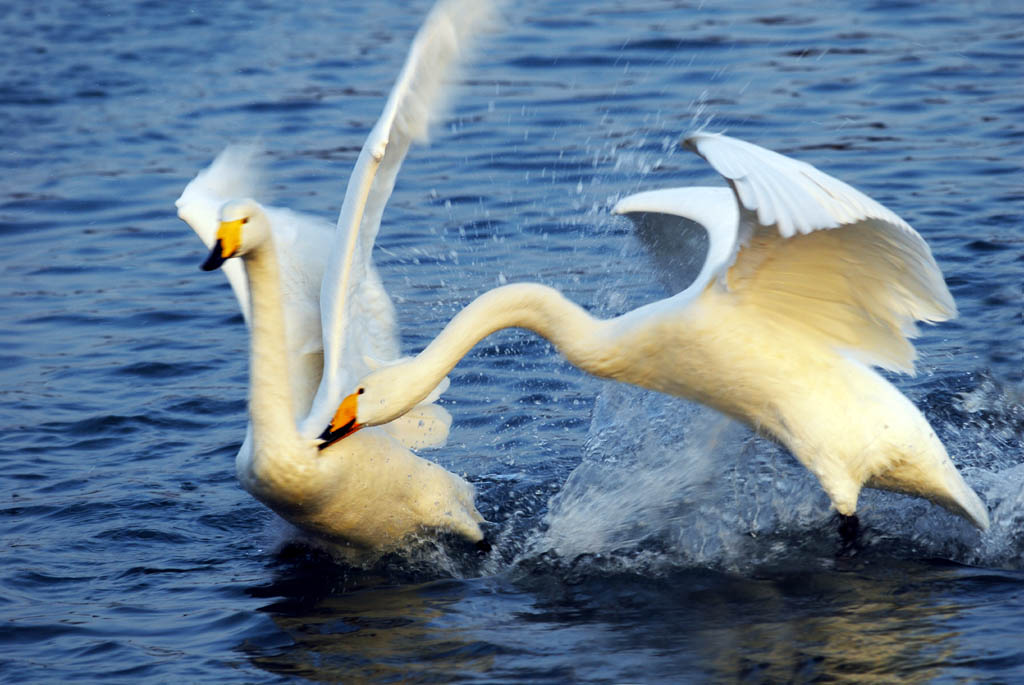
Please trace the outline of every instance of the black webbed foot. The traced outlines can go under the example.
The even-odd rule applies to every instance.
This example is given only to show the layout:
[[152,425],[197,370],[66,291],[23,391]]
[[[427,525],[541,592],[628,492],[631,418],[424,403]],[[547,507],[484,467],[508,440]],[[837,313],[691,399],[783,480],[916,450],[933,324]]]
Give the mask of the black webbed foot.
[[839,525],[838,529],[840,538],[840,546],[838,555],[846,557],[856,555],[860,548],[859,539],[859,519],[855,514],[848,516],[839,514]]

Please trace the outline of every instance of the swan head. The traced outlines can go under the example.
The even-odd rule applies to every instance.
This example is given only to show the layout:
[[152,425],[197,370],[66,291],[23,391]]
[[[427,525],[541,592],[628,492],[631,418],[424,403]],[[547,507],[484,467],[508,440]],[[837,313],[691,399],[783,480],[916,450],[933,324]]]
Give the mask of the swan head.
[[270,235],[270,231],[266,215],[261,205],[250,199],[228,201],[223,205],[219,214],[219,224],[214,244],[208,257],[201,267],[205,272],[217,269],[229,258],[244,255],[268,239]]
[[364,427],[385,424],[403,416],[423,400],[424,396],[399,392],[396,389],[409,387],[409,374],[411,370],[409,363],[398,362],[376,369],[361,379],[355,391],[344,398],[328,426],[319,437],[325,441],[319,447],[323,449]]

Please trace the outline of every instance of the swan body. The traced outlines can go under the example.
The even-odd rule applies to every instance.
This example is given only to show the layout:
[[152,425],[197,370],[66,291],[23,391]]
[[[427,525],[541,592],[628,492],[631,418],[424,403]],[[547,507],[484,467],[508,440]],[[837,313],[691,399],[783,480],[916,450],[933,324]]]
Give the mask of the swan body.
[[[925,241],[894,213],[849,186],[804,163],[723,135],[699,134],[685,141],[730,181],[728,188],[683,188],[642,193],[625,198],[613,210],[632,219],[666,283],[691,283],[675,295],[607,320],[596,319],[555,290],[537,284],[515,284],[488,291],[462,310],[418,356],[384,365],[363,378],[324,433],[331,440],[363,425],[377,425],[400,415],[433,387],[476,342],[501,327],[524,327],[547,337],[575,365],[592,374],[695,400],[735,418],[785,445],[818,479],[840,515],[854,516],[860,490],[866,486],[927,498],[984,530],[990,522],[984,505],[954,467],[943,446],[919,410],[870,366],[913,372],[914,349],[908,340],[916,320],[939,321],[955,316],[955,306]],[[679,253],[679,245],[704,245],[702,259]]]
[[316,218],[262,205],[247,197],[255,191],[252,148],[229,148],[187,187],[177,202],[180,215],[212,251],[203,269],[224,268],[250,328],[250,426],[235,463],[239,480],[249,492],[292,523],[319,536],[343,543],[355,555],[387,551],[426,529],[447,529],[475,542],[483,540],[471,484],[409,451],[413,448],[441,446],[446,442],[451,416],[434,402],[447,381],[403,418],[349,445],[324,446],[307,428],[324,411],[329,415],[340,396],[339,387],[368,371],[364,357],[391,359],[397,355],[398,339],[394,308],[372,263],[371,250],[400,166],[412,141],[422,140],[444,97],[444,82],[466,53],[467,45],[489,19],[489,4],[467,0],[442,0],[431,12],[415,40],[382,114],[362,149],[347,188],[336,229]]
[[[482,519],[473,504],[473,487],[436,464],[417,456],[385,430],[374,431],[350,445],[340,443],[321,451],[318,440],[302,437],[296,421],[295,400],[290,382],[294,360],[287,353],[280,271],[268,214],[253,200],[230,201],[221,210],[222,222],[217,241],[204,268],[217,268],[225,258],[239,256],[244,262],[251,304],[251,330],[250,391],[251,449],[239,453],[235,464],[240,482],[249,492],[302,529],[344,544],[354,557],[393,549],[410,536],[432,528],[450,530],[476,542],[482,539],[479,523]],[[229,241],[223,236],[236,231],[239,237]]]

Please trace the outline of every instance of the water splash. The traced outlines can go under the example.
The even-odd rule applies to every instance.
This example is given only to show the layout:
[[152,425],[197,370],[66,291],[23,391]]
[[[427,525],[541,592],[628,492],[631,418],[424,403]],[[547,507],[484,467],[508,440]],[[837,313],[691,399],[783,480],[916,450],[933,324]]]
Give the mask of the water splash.
[[[709,409],[676,399],[626,386],[610,385],[596,402],[583,460],[549,503],[549,511],[518,561],[530,565],[543,558],[550,565],[646,573],[677,567],[701,567],[743,571],[778,564],[834,563],[838,544],[835,515],[818,483],[787,451]],[[996,422],[1003,430],[989,431],[961,417],[961,431],[945,436],[951,454],[968,455],[960,461],[965,477],[989,505],[992,528],[984,535],[960,519],[924,500],[873,490],[863,490],[858,509],[862,523],[863,554],[902,558],[936,557],[977,565],[1011,568],[1024,568],[1024,457],[1019,420],[1021,404],[1015,394],[987,379],[962,397],[958,411],[986,416],[984,427]],[[994,444],[1002,449],[993,461]]]
[[[679,518],[687,508],[697,507],[705,502],[709,488],[722,466],[711,458],[715,447],[723,442],[736,447],[736,426],[693,405],[656,406],[645,412],[643,423],[616,421],[621,405],[650,407],[647,397],[631,389],[616,387],[601,395],[586,447],[586,458],[570,475],[563,488],[552,500],[547,518],[546,543],[562,556],[576,556],[583,553],[605,553],[638,545],[652,533],[651,523],[669,524]],[[672,444],[680,444],[682,449],[672,450]],[[701,445],[709,445],[710,451],[700,450]]]
[[964,470],[966,479],[979,493],[989,507],[992,526],[977,547],[966,552],[964,562],[1008,568],[1024,568],[1024,387],[1001,383],[989,375],[982,375],[974,386],[958,394],[951,406],[959,416],[955,437],[946,441],[951,453],[960,455],[973,466]]
[[750,558],[750,544],[784,530],[827,525],[830,516],[826,500],[810,476],[782,450],[706,407],[624,385],[608,386],[596,403],[583,459],[551,502],[541,530],[528,547],[528,554],[551,555],[570,560],[585,556],[629,558],[649,571],[668,566],[740,567]]

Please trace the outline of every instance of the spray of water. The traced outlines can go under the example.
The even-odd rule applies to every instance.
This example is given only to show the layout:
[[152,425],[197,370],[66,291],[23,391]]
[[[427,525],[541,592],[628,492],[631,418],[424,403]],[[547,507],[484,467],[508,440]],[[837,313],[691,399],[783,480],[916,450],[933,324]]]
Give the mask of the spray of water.
[[782,451],[740,425],[703,406],[626,386],[608,385],[596,403],[583,459],[551,501],[541,529],[529,545],[529,554],[551,555],[570,560],[585,556],[627,558],[651,571],[660,566],[735,566],[748,557],[750,542],[779,530],[815,525],[828,516],[811,479]]
[[[835,515],[819,485],[784,449],[703,407],[635,388],[609,385],[596,404],[583,460],[549,503],[548,513],[520,559],[551,558],[578,568],[581,561],[604,568],[646,573],[669,567],[706,567],[740,571],[784,563],[833,563],[838,547]],[[1011,568],[1024,568],[1024,469],[1020,428],[1013,418],[1022,406],[1012,395],[990,386],[984,398],[968,397],[967,407],[983,406],[1003,423],[989,438],[987,432],[967,429],[946,437],[951,454],[965,454],[967,463],[991,452],[993,440],[1004,446],[999,462],[962,467],[965,477],[989,505],[993,526],[985,535],[940,508],[920,499],[865,489],[858,506],[862,524],[862,553],[898,557],[939,557],[970,564]]]

